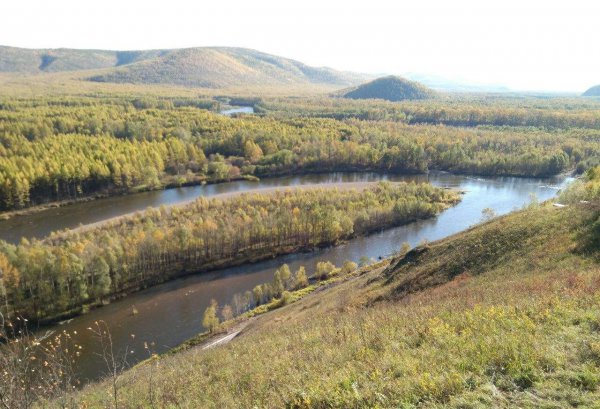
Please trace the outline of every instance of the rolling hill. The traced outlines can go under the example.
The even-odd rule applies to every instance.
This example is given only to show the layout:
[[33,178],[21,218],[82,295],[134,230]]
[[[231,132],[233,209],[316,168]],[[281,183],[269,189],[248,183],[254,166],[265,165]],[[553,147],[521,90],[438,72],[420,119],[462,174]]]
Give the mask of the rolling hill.
[[100,82],[143,84],[170,84],[194,87],[219,88],[235,86],[262,85],[266,86],[285,85],[320,84],[336,86],[344,86],[355,85],[370,78],[366,75],[337,71],[329,68],[308,66],[297,61],[244,48],[209,47],[163,50],[133,51],[82,50],[68,49],[26,49],[1,46],[0,51],[0,72],[31,74],[57,72],[78,72],[84,70],[102,70],[98,73],[81,73],[84,78],[91,81]]
[[62,72],[109,68],[128,64],[138,61],[151,58],[155,58],[165,53],[165,51],[156,50],[152,51],[119,51],[64,49],[28,49],[4,46],[0,46],[0,72],[11,72],[29,74],[56,72]]
[[345,98],[358,99],[381,99],[391,101],[414,100],[431,98],[435,96],[435,92],[419,83],[407,80],[403,78],[395,76],[386,76],[347,90],[341,91],[341,96]]
[[600,85],[597,85],[590,88],[581,95],[583,96],[600,96]]

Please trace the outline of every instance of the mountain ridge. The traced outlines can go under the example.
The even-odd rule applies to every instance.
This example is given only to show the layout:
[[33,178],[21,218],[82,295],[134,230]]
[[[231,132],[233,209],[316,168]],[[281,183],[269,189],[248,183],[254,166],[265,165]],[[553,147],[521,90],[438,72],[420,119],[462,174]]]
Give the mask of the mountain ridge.
[[158,84],[168,84],[212,88],[242,85],[284,85],[319,84],[342,86],[355,85],[373,77],[368,75],[336,70],[326,67],[312,67],[299,61],[240,47],[196,47],[176,49],[136,50],[125,51],[107,50],[84,50],[63,48],[53,49],[29,49],[4,46],[0,46],[0,72],[31,74],[38,74],[54,72],[76,72],[88,70],[106,70],[85,78],[89,81],[113,83]]

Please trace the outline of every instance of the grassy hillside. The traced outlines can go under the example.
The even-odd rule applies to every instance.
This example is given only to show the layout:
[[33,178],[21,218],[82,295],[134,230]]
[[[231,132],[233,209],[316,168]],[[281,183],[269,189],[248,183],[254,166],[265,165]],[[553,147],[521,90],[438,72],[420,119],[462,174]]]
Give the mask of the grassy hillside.
[[28,49],[12,47],[0,46],[0,72],[33,73],[43,73],[73,71],[108,68],[127,64],[161,55],[165,52],[158,50],[150,51],[120,51],[98,50],[58,49]]
[[359,99],[381,99],[391,101],[415,100],[431,98],[436,94],[433,91],[419,83],[407,80],[403,78],[394,76],[380,78],[341,93],[344,98]]
[[[288,407],[292,408],[375,407],[475,408],[484,407],[593,407],[600,398],[600,344],[597,337],[600,326],[600,208],[597,182],[591,181],[564,196],[569,205],[560,209],[549,204],[533,205],[525,210],[502,217],[439,242],[423,245],[404,255],[349,276],[338,285],[311,294],[294,303],[254,319],[231,344],[208,350],[192,349],[138,366],[116,382],[122,407]],[[73,399],[92,408],[111,406],[111,386],[108,382],[88,386]]]
[[600,96],[600,85],[599,85],[589,88],[587,91],[583,93],[583,96]]
[[210,88],[220,88],[241,85],[259,85],[312,84],[310,83],[345,85],[360,82],[364,77],[354,74],[338,72],[332,69],[310,67],[296,61],[242,48],[193,48],[191,49],[173,50],[158,58],[146,60],[103,75],[94,76],[90,80],[105,82],[161,84],[165,83]]
[[324,84],[340,86],[357,84],[369,77],[363,75],[337,71],[332,69],[311,67],[296,61],[248,49],[239,48],[211,47],[165,50],[125,51],[60,49],[26,49],[0,46],[0,72],[27,74],[66,72],[105,69],[101,72],[87,75],[87,79],[97,82],[128,83],[133,84],[167,84],[207,88],[216,88],[259,85],[268,86]]

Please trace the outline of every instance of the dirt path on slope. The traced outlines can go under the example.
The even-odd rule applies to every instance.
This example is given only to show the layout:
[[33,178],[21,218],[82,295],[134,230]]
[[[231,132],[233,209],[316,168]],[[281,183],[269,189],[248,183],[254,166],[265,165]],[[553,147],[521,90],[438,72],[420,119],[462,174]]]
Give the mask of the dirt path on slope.
[[201,350],[205,350],[224,345],[228,343],[240,334],[255,318],[249,318],[251,319],[246,319],[230,328],[226,335],[220,335],[210,339],[206,342],[198,346]]

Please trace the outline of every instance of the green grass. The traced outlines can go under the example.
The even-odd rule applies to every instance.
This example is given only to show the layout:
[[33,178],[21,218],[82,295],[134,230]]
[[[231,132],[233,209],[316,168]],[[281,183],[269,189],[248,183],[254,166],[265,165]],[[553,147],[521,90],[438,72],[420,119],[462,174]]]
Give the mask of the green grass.
[[[600,332],[600,274],[598,251],[581,246],[599,209],[596,203],[576,204],[560,210],[547,204],[503,217],[442,241],[433,243],[363,274],[359,274],[308,294],[298,301],[257,317],[231,344],[203,352],[194,348],[130,370],[120,381],[121,407],[151,407],[150,401],[160,407],[294,407],[298,408],[363,407],[443,407],[466,408],[491,407],[594,407],[599,400]],[[74,398],[90,407],[110,407],[111,398],[108,382],[88,386]],[[154,374],[150,389],[150,366]]]

